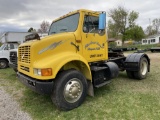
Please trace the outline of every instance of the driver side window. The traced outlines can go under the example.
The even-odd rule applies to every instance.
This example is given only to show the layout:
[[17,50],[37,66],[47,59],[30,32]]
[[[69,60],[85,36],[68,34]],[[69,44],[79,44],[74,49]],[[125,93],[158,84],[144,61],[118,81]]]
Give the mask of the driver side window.
[[98,28],[99,18],[95,16],[86,15],[84,19],[83,28],[83,32],[86,33],[90,33],[88,32],[93,33],[98,33]]
[[15,49],[14,48],[14,44],[12,43],[10,43],[6,45],[4,49],[5,50]]

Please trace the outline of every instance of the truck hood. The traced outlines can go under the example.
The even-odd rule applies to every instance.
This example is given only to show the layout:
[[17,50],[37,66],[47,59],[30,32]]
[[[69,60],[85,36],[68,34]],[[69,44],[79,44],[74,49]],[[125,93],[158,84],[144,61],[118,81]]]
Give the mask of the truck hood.
[[63,37],[65,36],[69,37],[67,36],[74,36],[74,33],[70,32],[70,33],[65,32],[67,33],[62,33],[49,35],[45,37],[40,39],[40,40],[35,39],[30,41],[28,41],[20,45],[21,46],[27,46],[25,45],[30,46],[32,46],[43,43],[50,43],[53,42],[51,43],[58,41],[59,39],[64,40],[65,40],[66,37]]
[[53,56],[54,56],[63,52],[63,53],[68,52],[76,52],[76,47],[72,44],[70,43],[74,43],[75,45],[75,37],[74,33],[69,33],[65,32],[67,33],[63,33],[51,35],[44,38],[40,40],[36,40],[30,41],[20,45],[20,47],[27,46],[29,46],[30,50],[29,53],[30,51],[30,55],[31,61],[32,63],[48,57]]

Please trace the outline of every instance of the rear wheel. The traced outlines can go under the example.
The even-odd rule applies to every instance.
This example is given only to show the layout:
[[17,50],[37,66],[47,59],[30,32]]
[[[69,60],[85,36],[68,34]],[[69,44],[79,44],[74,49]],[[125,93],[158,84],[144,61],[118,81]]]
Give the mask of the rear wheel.
[[54,104],[61,110],[70,110],[75,108],[81,105],[85,99],[87,94],[87,82],[85,78],[79,71],[75,70],[66,70],[68,71],[64,71],[59,74],[58,75],[55,81],[53,93],[52,92],[51,98]]
[[0,69],[3,69],[8,67],[8,61],[4,60],[0,60]]
[[140,62],[140,66],[139,71],[135,72],[134,73],[135,78],[140,80],[146,78],[148,71],[148,62],[146,58],[144,57],[142,58],[141,58]]

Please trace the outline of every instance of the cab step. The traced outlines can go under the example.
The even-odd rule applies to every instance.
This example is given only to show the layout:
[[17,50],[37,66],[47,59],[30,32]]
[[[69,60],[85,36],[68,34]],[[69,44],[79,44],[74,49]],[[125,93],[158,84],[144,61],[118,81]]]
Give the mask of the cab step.
[[100,84],[94,86],[97,88],[99,88],[110,83],[111,83],[112,80],[107,80],[109,81],[106,81]]

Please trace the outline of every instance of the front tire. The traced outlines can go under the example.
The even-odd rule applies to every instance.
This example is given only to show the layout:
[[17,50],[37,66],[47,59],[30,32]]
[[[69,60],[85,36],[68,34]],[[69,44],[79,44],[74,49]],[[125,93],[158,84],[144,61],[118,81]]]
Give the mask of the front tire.
[[4,60],[0,60],[0,69],[3,69],[8,67],[8,61]]
[[144,57],[142,58],[141,58],[140,62],[140,66],[139,71],[135,72],[134,73],[135,78],[141,80],[141,79],[145,79],[147,77],[148,71],[148,62],[146,58]]
[[65,111],[73,109],[81,105],[85,99],[87,94],[87,82],[85,78],[79,71],[71,69],[72,70],[62,71],[62,72],[58,74],[57,79],[56,77],[55,82],[52,95],[51,94],[51,98],[54,104],[61,110],[65,110]]

